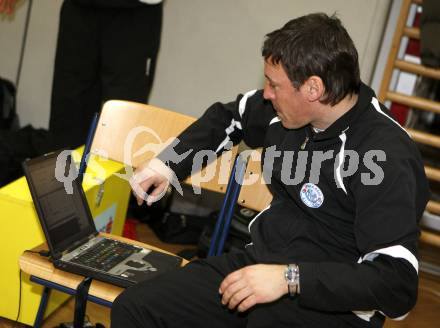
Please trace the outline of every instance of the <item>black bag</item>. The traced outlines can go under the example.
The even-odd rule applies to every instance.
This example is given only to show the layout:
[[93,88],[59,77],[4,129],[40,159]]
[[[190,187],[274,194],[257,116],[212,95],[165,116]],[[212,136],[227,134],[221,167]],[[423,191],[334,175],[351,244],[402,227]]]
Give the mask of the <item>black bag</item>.
[[198,242],[202,233],[206,226],[213,226],[215,223],[215,217],[213,216],[202,217],[198,216],[179,213],[165,212],[161,219],[149,222],[150,226],[161,241],[169,243],[180,244],[191,244],[196,245]]
[[0,78],[0,130],[14,130],[18,129],[18,118],[16,112],[16,89],[13,83],[7,80]]
[[[252,210],[245,207],[239,206],[237,205],[234,211],[233,217],[232,217],[228,235],[224,245],[224,253],[242,250],[251,242],[251,237],[248,228],[250,222],[254,219],[258,212]],[[198,245],[198,251],[197,255],[202,258],[206,257],[211,243],[212,237],[215,227],[215,223],[212,224],[207,226],[206,225],[201,234]],[[218,212],[214,215],[217,216]]]
[[16,112],[16,89],[13,83],[7,80],[0,78],[0,187],[18,178],[23,175],[21,163],[27,158],[35,157],[43,154],[49,151],[54,150],[52,146],[52,139],[47,130],[41,129],[36,129],[29,125],[20,129],[18,119]]
[[29,125],[15,131],[0,130],[0,187],[15,180],[23,175],[22,167],[22,163],[25,159],[38,156],[53,150],[52,145],[52,139],[48,131],[43,129],[36,129]]
[[162,242],[172,243],[197,245],[201,234],[206,225],[214,226],[216,218],[215,215],[221,205],[224,195],[220,193],[204,190],[201,195],[195,195],[190,185],[182,184],[183,196],[174,191],[165,202],[167,206],[158,206],[158,210],[153,211],[153,205],[151,209],[152,215],[148,215],[145,220],[156,234]]

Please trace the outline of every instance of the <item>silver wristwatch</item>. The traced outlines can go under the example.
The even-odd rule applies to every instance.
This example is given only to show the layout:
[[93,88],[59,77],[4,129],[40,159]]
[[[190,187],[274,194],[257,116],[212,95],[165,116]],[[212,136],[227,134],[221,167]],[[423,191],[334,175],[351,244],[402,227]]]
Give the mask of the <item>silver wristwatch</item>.
[[288,285],[288,289],[289,293],[290,296],[294,296],[298,292],[299,282],[299,269],[298,265],[294,264],[288,264],[286,267],[285,274],[284,272],[285,279]]

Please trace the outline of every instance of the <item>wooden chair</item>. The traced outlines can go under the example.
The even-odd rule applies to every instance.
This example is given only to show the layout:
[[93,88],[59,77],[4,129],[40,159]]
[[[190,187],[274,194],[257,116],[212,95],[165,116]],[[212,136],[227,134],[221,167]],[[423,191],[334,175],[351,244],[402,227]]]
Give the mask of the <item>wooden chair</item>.
[[[171,143],[174,138],[196,120],[192,117],[151,106],[132,102],[112,100],[104,104],[90,151],[94,154],[101,155],[115,161],[121,162],[130,166],[136,167],[149,160],[159,153],[164,148]],[[251,185],[244,185],[238,198],[240,203],[259,212],[268,205],[272,197],[260,174],[261,152],[257,150],[249,153],[250,160],[243,177],[247,181],[257,176],[258,182]],[[215,173],[212,179],[201,183],[202,189],[225,193],[228,180],[238,148],[234,147],[230,152],[226,152],[216,161],[205,167],[199,175],[204,176],[213,169]],[[222,227],[223,240],[229,228],[229,223],[224,226],[223,221],[230,221],[238,193],[233,198],[232,204],[230,198],[235,191],[231,189],[225,198],[218,222]],[[208,254],[220,254],[223,250],[223,244],[217,248],[217,237],[221,236],[215,233]],[[230,179],[229,184],[233,189],[238,188],[235,179]],[[190,176],[185,182],[189,184],[193,182]]]

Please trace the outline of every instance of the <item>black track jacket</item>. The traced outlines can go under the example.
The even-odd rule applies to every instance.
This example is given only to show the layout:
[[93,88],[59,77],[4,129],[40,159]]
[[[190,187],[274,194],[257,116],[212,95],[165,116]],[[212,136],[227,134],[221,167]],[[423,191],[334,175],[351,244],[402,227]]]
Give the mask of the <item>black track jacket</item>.
[[[272,204],[249,225],[252,238],[250,249],[259,263],[298,263],[300,270],[300,287],[299,304],[320,311],[342,312],[352,311],[368,322],[377,310],[391,318],[403,317],[415,304],[417,296],[418,276],[417,246],[419,235],[418,221],[421,217],[429,197],[428,185],[419,151],[404,129],[387,114],[384,106],[379,103],[371,89],[362,83],[357,104],[322,133],[314,133],[310,126],[298,129],[287,129],[282,126],[270,102],[264,100],[262,90],[249,92],[226,104],[216,103],[209,107],[205,114],[178,137],[180,141],[173,149],[180,155],[189,149],[195,150],[180,163],[167,162],[166,151],[158,156],[182,179],[190,174],[193,157],[198,150],[212,150],[220,154],[229,140],[236,144],[243,140],[252,148],[263,147],[263,169],[273,196]],[[297,164],[305,159],[307,163],[305,173]]]

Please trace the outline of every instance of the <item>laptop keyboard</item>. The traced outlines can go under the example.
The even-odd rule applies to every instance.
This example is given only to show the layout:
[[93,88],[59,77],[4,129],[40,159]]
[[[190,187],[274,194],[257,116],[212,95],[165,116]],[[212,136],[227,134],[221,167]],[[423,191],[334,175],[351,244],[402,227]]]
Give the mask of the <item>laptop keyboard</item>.
[[85,252],[71,259],[70,262],[84,265],[100,270],[105,271],[109,270],[119,263],[127,258],[135,252],[140,250],[134,246],[109,239],[103,239],[95,245],[90,248]]

